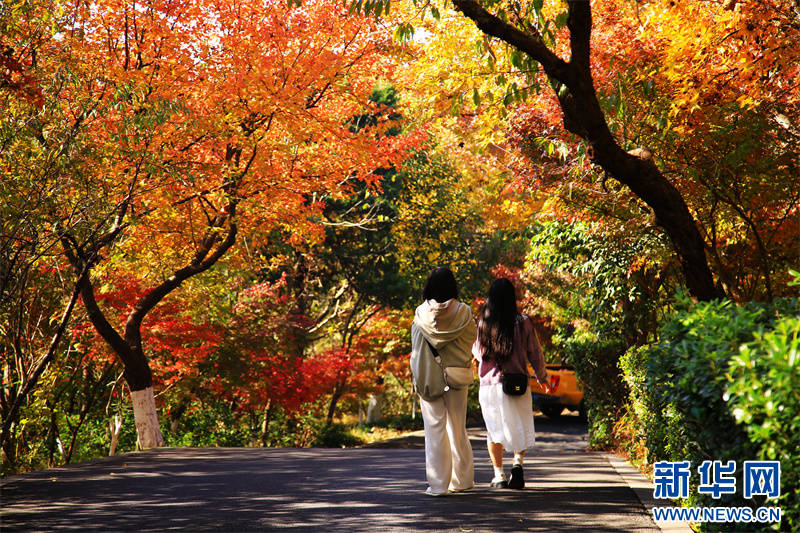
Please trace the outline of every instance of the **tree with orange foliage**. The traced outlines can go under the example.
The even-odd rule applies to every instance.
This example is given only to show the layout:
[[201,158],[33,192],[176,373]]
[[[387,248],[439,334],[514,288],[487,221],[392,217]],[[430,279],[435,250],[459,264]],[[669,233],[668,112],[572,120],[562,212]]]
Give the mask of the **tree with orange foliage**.
[[[594,83],[610,129],[626,149],[645,145],[650,156],[687,202],[703,238],[710,267],[727,296],[737,301],[768,300],[791,292],[789,270],[799,258],[800,142],[796,126],[800,121],[800,51],[792,44],[800,38],[800,24],[787,6],[779,2],[728,2],[725,7],[715,2],[655,2],[634,6],[624,0],[606,0],[593,2],[592,58]],[[648,232],[653,222],[646,207],[607,175],[575,163],[569,135],[558,125],[556,97],[523,103],[514,109],[510,139],[515,157],[511,163],[519,180],[534,189],[559,194],[563,211],[551,209],[558,218],[597,218],[607,232]]]
[[[442,92],[464,121],[487,132],[482,136],[498,138],[497,132],[507,130],[506,116],[516,123],[524,144],[533,145],[541,141],[548,154],[535,171],[541,180],[576,185],[575,175],[603,184],[611,177],[623,185],[622,190],[602,191],[612,202],[639,203],[671,240],[686,284],[694,297],[708,299],[726,294],[735,298],[770,297],[787,281],[785,248],[792,248],[790,236],[797,223],[797,99],[800,26],[794,8],[785,2],[695,1],[632,2],[625,0],[535,0],[531,2],[458,0],[447,2],[415,0],[409,13],[431,13],[442,27],[421,22],[435,37],[419,39],[428,56],[440,53],[454,60],[455,66],[424,58],[425,66],[413,70],[430,84],[419,101],[441,101]],[[450,4],[484,33],[477,38],[448,12]],[[548,85],[554,89],[530,102],[528,94]],[[766,196],[758,183],[768,176],[775,182]],[[408,38],[408,22],[399,23],[399,36]],[[379,14],[385,2],[364,3]],[[463,110],[466,99],[475,104],[474,110]],[[738,261],[745,249],[749,262]],[[573,151],[576,135],[582,142]],[[598,166],[590,171],[587,160]],[[495,127],[486,127],[487,116]],[[737,275],[742,266],[748,275]],[[756,148],[762,141],[770,147]],[[704,146],[713,138],[714,147]]]
[[[348,15],[336,1],[316,0],[290,10],[284,2],[230,2],[222,0],[138,3],[129,1],[103,0],[71,6],[52,0],[27,3],[3,41],[19,64],[30,64],[26,73],[41,89],[44,104],[17,91],[3,91],[5,132],[16,126],[19,133],[3,138],[3,180],[34,180],[51,192],[39,207],[46,228],[57,236],[64,255],[79,280],[80,298],[94,328],[122,362],[131,392],[140,446],[151,447],[163,444],[152,389],[152,374],[142,335],[143,321],[153,308],[186,280],[209,269],[232,248],[242,232],[255,241],[266,239],[274,227],[319,238],[314,219],[322,209],[316,198],[321,192],[346,196],[354,180],[373,184],[372,169],[392,162],[401,151],[402,139],[380,137],[381,124],[355,132],[347,121],[370,107],[368,97],[377,80],[391,76],[391,63],[382,52],[391,42],[374,20]],[[142,281],[143,291],[120,322],[97,300],[97,286],[126,275]],[[31,167],[35,176],[23,175]]]
[[570,59],[566,62],[546,43],[539,25],[525,20],[542,20],[542,1],[533,2],[520,13],[492,13],[476,0],[452,0],[455,8],[473,21],[483,32],[508,44],[520,51],[543,68],[557,96],[565,128],[588,143],[592,161],[629,188],[654,211],[657,223],[669,236],[679,259],[688,288],[695,297],[705,300],[719,296],[705,255],[704,242],[695,222],[681,194],[644,152],[626,152],[612,133],[598,100],[591,69],[592,65],[590,47],[592,28],[592,10],[589,0],[568,0],[565,24],[569,31],[569,45]]

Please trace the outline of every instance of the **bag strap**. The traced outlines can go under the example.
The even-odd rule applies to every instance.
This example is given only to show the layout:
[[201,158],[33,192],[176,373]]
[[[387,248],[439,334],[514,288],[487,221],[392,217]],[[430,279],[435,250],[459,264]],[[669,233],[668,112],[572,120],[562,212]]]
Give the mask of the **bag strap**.
[[432,345],[428,339],[423,336],[434,357],[435,362],[439,365],[442,371],[445,384],[445,392],[449,391],[450,387],[447,381],[447,374],[443,365],[442,364],[441,357],[437,349]]
[[423,336],[434,357],[435,360],[439,366],[442,366],[441,359],[441,357],[437,349],[432,345],[428,339]]

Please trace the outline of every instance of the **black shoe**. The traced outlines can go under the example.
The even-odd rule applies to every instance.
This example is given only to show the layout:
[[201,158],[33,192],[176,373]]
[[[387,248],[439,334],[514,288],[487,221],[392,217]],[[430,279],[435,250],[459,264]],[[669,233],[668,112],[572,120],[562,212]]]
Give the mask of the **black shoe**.
[[525,485],[523,474],[523,469],[521,465],[514,465],[511,470],[510,478],[507,484],[508,488],[515,489],[524,489]]
[[509,482],[505,479],[500,480],[502,481],[494,481],[490,482],[490,487],[492,488],[505,489],[509,487]]

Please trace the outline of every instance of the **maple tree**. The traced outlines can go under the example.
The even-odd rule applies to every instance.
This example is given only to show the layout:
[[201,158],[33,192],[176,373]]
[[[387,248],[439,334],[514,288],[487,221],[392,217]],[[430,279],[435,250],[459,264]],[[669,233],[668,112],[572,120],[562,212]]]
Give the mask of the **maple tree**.
[[353,361],[340,350],[326,349],[308,353],[307,340],[297,335],[309,331],[315,324],[308,318],[297,314],[295,295],[291,289],[289,277],[285,272],[277,281],[253,284],[239,292],[225,328],[227,333],[225,342],[204,367],[202,379],[203,388],[212,391],[216,396],[232,403],[239,411],[262,412],[261,445],[269,444],[268,428],[273,416],[279,410],[291,416],[296,415],[301,408],[329,394],[342,377],[352,369]]
[[[657,106],[665,124],[660,130],[642,128],[641,137],[672,148],[660,150],[665,171],[672,173],[697,214],[714,270],[731,297],[738,301],[769,300],[788,293],[789,268],[797,262],[800,186],[798,155],[800,148],[797,126],[800,116],[798,81],[800,53],[794,43],[800,38],[800,24],[795,13],[785,2],[725,2],[712,7],[699,2],[649,8],[643,15],[654,21],[644,35],[655,43],[663,63],[649,70],[659,94],[649,97],[650,103],[660,96],[669,100]],[[680,21],[703,20],[702,31],[691,31]],[[666,34],[665,25],[677,28]]]
[[[797,137],[791,134],[792,124],[797,122],[796,81],[799,73],[795,65],[798,52],[788,45],[798,33],[797,24],[774,4],[764,3],[753,11],[741,5],[732,10],[704,2],[675,4],[653,2],[634,10],[624,2],[594,2],[595,24],[593,32],[595,75],[599,98],[613,132],[630,145],[648,146],[654,160],[686,199],[702,234],[712,269],[727,294],[736,300],[769,299],[788,292],[789,269],[796,261],[798,216]],[[647,231],[652,222],[645,207],[606,177],[581,165],[569,151],[569,139],[558,127],[551,100],[516,107],[510,140],[517,149],[512,164],[520,181],[541,190],[559,191],[562,218],[603,216],[605,225],[623,223],[631,231]],[[759,92],[751,85],[750,73],[754,68],[762,73]],[[690,20],[705,19],[702,33]],[[779,19],[784,22],[779,33],[770,30]],[[736,43],[734,56],[723,44]],[[769,40],[757,38],[759,33],[771,33]],[[758,100],[744,100],[742,90]]]
[[[30,64],[28,74],[41,88],[45,105],[12,91],[3,94],[11,110],[3,119],[21,126],[24,134],[13,137],[3,151],[5,172],[21,160],[41,161],[36,178],[52,187],[51,200],[43,207],[79,280],[81,300],[95,329],[124,363],[126,380],[132,390],[141,446],[162,444],[152,392],[152,375],[141,333],[145,317],[162,300],[186,280],[209,269],[233,246],[240,231],[266,237],[270,227],[292,228],[292,233],[318,234],[310,218],[322,208],[313,196],[322,191],[346,195],[354,176],[369,183],[372,170],[398,156],[401,140],[376,137],[381,124],[357,133],[348,128],[346,120],[369,107],[368,97],[377,79],[390,75],[391,63],[381,51],[388,39],[373,20],[346,16],[340,5],[320,0],[290,10],[284,3],[169,2],[145,4],[100,1],[60,10],[58,1],[26,5],[26,16],[18,19],[7,43],[19,64]],[[95,284],[110,276],[110,259],[116,273],[153,281],[119,324],[98,301]]]
[[[708,273],[708,262],[719,283],[715,288],[710,275],[702,274],[707,295],[725,293],[737,299],[770,298],[785,291],[797,222],[797,49],[798,25],[794,12],[782,2],[648,2],[644,4],[606,0],[591,2],[533,2],[523,6],[508,2],[452,4],[469,17],[459,20],[444,6],[429,2],[413,2],[415,16],[429,8],[439,22],[423,19],[419,24],[433,35],[422,38],[409,79],[423,80],[417,105],[425,104],[441,116],[449,107],[456,115],[444,123],[475,143],[504,152],[494,160],[510,171],[510,186],[528,188],[543,194],[561,191],[567,204],[558,215],[565,218],[606,216],[638,217],[637,226],[661,225],[673,241],[686,280],[689,262]],[[624,162],[625,171],[653,162],[660,177],[644,173],[621,180],[625,188],[610,185]],[[464,26],[464,21],[477,18],[484,35]],[[687,261],[679,248],[689,243],[695,260]],[[650,180],[644,191],[630,185]],[[549,84],[555,91],[538,92]],[[576,147],[574,133],[584,141]],[[625,204],[641,204],[631,211]]]
[[589,1],[568,1],[565,25],[569,31],[569,45],[570,59],[566,62],[545,42],[539,22],[543,22],[542,2],[533,2],[512,12],[515,19],[500,11],[494,13],[487,10],[478,2],[471,0],[453,0],[455,8],[474,21],[482,31],[509,44],[540,65],[549,79],[559,102],[565,128],[588,143],[591,160],[628,187],[654,211],[657,224],[662,227],[670,237],[679,259],[686,282],[692,294],[701,299],[712,299],[719,295],[708,267],[702,237],[681,195],[653,162],[652,157],[625,151],[611,132],[599,102],[593,80],[590,47],[592,24],[592,11]]
[[[336,386],[333,394],[338,394],[337,401],[349,406],[351,410],[359,410],[362,406],[362,399],[370,395],[381,396],[386,391],[385,380],[390,373],[397,379],[410,380],[410,372],[407,359],[410,347],[405,334],[408,321],[408,313],[402,310],[383,308],[370,315],[347,350],[352,365],[351,370]],[[326,418],[328,424],[332,421],[333,411],[329,408],[336,405],[331,401]]]

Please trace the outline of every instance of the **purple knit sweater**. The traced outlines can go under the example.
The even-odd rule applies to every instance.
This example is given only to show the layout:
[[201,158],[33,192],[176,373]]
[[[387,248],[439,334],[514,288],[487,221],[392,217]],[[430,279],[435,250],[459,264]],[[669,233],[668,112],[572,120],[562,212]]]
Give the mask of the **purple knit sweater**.
[[[514,349],[508,361],[503,364],[503,372],[528,374],[527,367],[529,362],[537,378],[541,383],[546,380],[547,374],[543,354],[532,322],[527,315],[518,315],[514,329]],[[472,353],[479,363],[480,386],[496,384],[500,382],[502,373],[493,359],[484,360],[482,356],[484,351],[477,338],[472,348]]]

